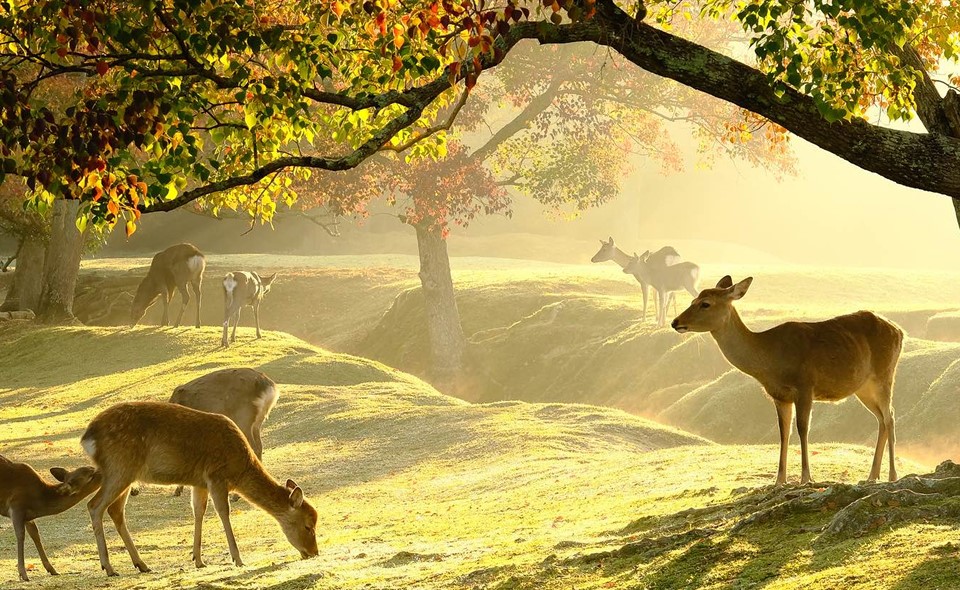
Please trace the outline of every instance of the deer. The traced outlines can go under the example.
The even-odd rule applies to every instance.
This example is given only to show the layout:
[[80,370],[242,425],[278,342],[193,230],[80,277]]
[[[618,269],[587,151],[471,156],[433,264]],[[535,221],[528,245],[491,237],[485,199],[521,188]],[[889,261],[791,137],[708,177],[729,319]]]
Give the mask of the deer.
[[[608,242],[600,239],[601,247],[595,255],[591,258],[591,262],[596,263],[608,261],[613,261],[623,269],[630,262],[631,256],[616,246],[612,237],[608,237]],[[666,246],[653,253],[651,257],[665,265],[671,265],[680,261],[680,256],[673,247]],[[646,321],[649,282],[635,275],[636,280],[640,283],[643,300],[642,322]],[[659,318],[658,299],[654,299],[655,313]],[[676,305],[674,300],[674,310],[676,313]]]
[[42,565],[49,574],[55,576],[59,574],[50,562],[44,548],[35,519],[64,512],[97,490],[101,484],[101,474],[92,467],[86,466],[70,471],[60,467],[51,468],[50,473],[59,483],[50,485],[30,465],[14,462],[0,455],[0,515],[11,518],[17,542],[18,573],[21,581],[28,581],[24,556],[25,532],[29,535],[37,549]]
[[[257,457],[262,463],[262,453],[261,428],[278,399],[279,393],[276,384],[262,372],[249,368],[233,368],[214,371],[175,388],[169,402],[199,410],[223,415],[229,418],[238,426]],[[175,497],[181,495],[184,486],[178,486],[174,493]]]
[[131,307],[130,325],[134,326],[141,320],[148,308],[160,298],[163,304],[162,327],[168,324],[168,308],[175,289],[181,291],[182,303],[174,327],[179,326],[186,308],[190,301],[188,285],[195,295],[197,313],[195,327],[200,328],[201,285],[205,268],[205,257],[194,245],[182,243],[170,247],[156,254],[153,258],[147,274],[139,285]]
[[647,250],[641,255],[634,253],[623,268],[624,274],[631,274],[638,280],[651,285],[657,291],[658,299],[657,326],[663,326],[666,322],[667,306],[670,300],[675,300],[674,292],[686,289],[695,298],[698,293],[697,288],[700,270],[699,266],[691,262],[680,262],[673,264],[664,263],[662,258]]
[[259,318],[259,309],[263,298],[270,290],[277,273],[263,279],[256,272],[238,271],[227,273],[222,282],[224,295],[224,316],[221,346],[228,347],[227,335],[231,319],[233,323],[233,330],[231,335],[230,342],[235,342],[237,326],[240,319],[240,311],[243,306],[252,306],[254,313],[257,339],[261,338]]
[[212,499],[224,529],[233,563],[238,567],[243,566],[230,520],[229,492],[235,491],[277,520],[289,543],[306,559],[319,554],[316,539],[317,512],[306,499],[303,490],[291,479],[282,485],[267,472],[237,425],[225,416],[164,402],[121,402],[100,412],[90,423],[81,438],[81,446],[102,473],[102,485],[87,505],[90,514],[102,569],[110,576],[118,575],[110,563],[103,528],[104,511],[110,515],[135,567],[141,572],[151,571],[140,556],[125,520],[125,507],[131,486],[136,481],[168,485],[178,484],[192,486],[191,502],[194,516],[193,562],[197,568],[206,567],[201,555],[202,524],[208,501]]
[[780,454],[776,485],[786,484],[788,440],[795,407],[802,454],[801,485],[811,481],[808,453],[808,434],[814,401],[838,402],[853,394],[878,419],[878,439],[868,480],[873,482],[879,478],[885,443],[889,450],[889,481],[896,481],[895,448],[895,421],[892,401],[895,373],[902,347],[903,331],[895,324],[870,311],[862,311],[817,322],[786,322],[761,332],[750,331],[742,321],[733,303],[744,296],[752,282],[751,276],[735,284],[729,275],[723,277],[714,288],[703,290],[671,324],[677,332],[710,332],[725,357],[734,367],[756,379],[776,406],[780,436]]

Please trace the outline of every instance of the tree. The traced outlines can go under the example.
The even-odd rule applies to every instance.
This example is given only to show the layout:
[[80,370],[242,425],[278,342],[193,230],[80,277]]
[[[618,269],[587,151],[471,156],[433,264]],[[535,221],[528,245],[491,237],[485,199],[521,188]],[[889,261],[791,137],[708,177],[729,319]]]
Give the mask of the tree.
[[[896,2],[759,0],[745,5],[728,0],[706,0],[699,6],[676,2],[621,6],[612,0],[557,0],[532,7],[513,0],[493,8],[480,0],[398,3],[385,0],[358,2],[277,0],[271,3],[177,1],[43,0],[0,5],[0,132],[4,173],[25,176],[37,203],[65,198],[79,201],[80,218],[110,225],[124,219],[130,233],[142,212],[171,209],[204,197],[270,216],[278,201],[292,200],[290,173],[295,168],[351,169],[389,143],[427,153],[444,142],[416,143],[437,131],[436,114],[456,96],[450,89],[460,80],[470,90],[482,72],[496,66],[525,38],[551,45],[585,41],[608,47],[639,67],[747,109],[852,162],[902,184],[960,198],[960,171],[957,166],[960,109],[955,90],[941,98],[936,86],[939,64],[958,55],[958,11],[955,1]],[[732,13],[743,26],[757,59],[754,67],[665,30],[676,14],[698,19]],[[94,83],[60,105],[37,105],[33,92],[51,79],[83,75]],[[871,123],[864,118],[878,107],[893,121],[919,115],[928,133],[915,133]],[[332,153],[318,139],[332,136],[338,141]]]

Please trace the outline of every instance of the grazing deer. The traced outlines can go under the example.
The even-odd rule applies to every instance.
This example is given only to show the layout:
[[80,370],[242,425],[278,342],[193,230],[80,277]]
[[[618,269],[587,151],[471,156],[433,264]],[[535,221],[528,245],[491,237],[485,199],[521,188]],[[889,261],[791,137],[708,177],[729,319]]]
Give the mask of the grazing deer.
[[802,453],[802,484],[811,481],[808,456],[808,430],[814,400],[836,402],[854,394],[877,418],[879,425],[877,446],[868,479],[872,481],[879,478],[885,442],[889,444],[889,480],[896,481],[894,413],[892,401],[894,379],[904,334],[899,327],[869,311],[862,311],[818,322],[787,322],[761,332],[752,332],[745,326],[733,305],[734,301],[743,297],[752,281],[750,277],[734,285],[730,276],[724,276],[714,289],[705,289],[671,324],[679,332],[710,332],[728,361],[740,370],[757,379],[775,403],[780,431],[780,456],[776,484],[785,484],[789,433],[795,405]]
[[168,322],[168,306],[176,288],[181,292],[182,304],[174,326],[179,326],[185,310],[190,300],[189,285],[195,295],[197,312],[196,327],[200,328],[201,284],[205,267],[205,259],[203,254],[191,244],[183,243],[169,247],[153,257],[147,276],[140,283],[131,308],[131,325],[136,325],[151,305],[160,297],[163,304],[163,313],[161,325],[165,326]]
[[227,334],[230,321],[233,320],[233,330],[231,335],[230,342],[235,342],[236,332],[240,317],[241,306],[253,306],[256,330],[256,338],[260,339],[261,335],[259,320],[259,308],[263,298],[270,290],[272,283],[276,277],[276,273],[262,280],[258,273],[243,271],[234,271],[226,275],[223,280],[224,304],[224,317],[222,339],[221,346],[228,347]]
[[663,326],[666,322],[667,304],[673,299],[675,306],[674,291],[687,290],[693,297],[697,296],[697,286],[700,271],[699,266],[691,262],[681,262],[674,264],[666,264],[655,253],[651,254],[648,249],[643,255],[634,254],[623,268],[624,273],[633,275],[638,280],[651,285],[658,292],[658,304],[657,326]]
[[[608,237],[608,241],[600,240],[602,246],[595,255],[591,258],[591,262],[596,263],[608,261],[613,261],[623,269],[632,259],[628,254],[616,246],[612,237]],[[680,261],[680,256],[673,247],[666,246],[651,254],[653,260],[666,265],[671,265]],[[633,275],[640,284],[643,298],[643,309],[642,320],[645,323],[648,299],[648,287],[652,285],[637,275]],[[658,299],[654,299],[655,313],[660,318]],[[674,303],[674,311],[676,311],[675,302]]]
[[230,521],[229,492],[234,490],[276,519],[289,542],[300,552],[302,558],[318,555],[315,531],[317,512],[305,499],[303,491],[291,480],[281,485],[267,473],[238,427],[227,417],[164,402],[129,402],[115,405],[103,411],[92,420],[81,439],[82,446],[103,474],[102,487],[88,504],[101,563],[108,576],[117,576],[109,561],[103,526],[103,512],[109,513],[135,566],[142,572],[148,571],[126,526],[124,511],[130,488],[135,481],[192,486],[192,503],[195,523],[193,556],[196,567],[205,567],[201,554],[201,531],[208,498],[212,499],[223,526],[232,558],[236,566],[243,566]]
[[[222,369],[204,375],[176,388],[170,398],[170,402],[198,410],[224,415],[229,418],[237,425],[252,448],[257,458],[262,461],[261,427],[279,398],[279,394],[275,383],[262,372],[249,368]],[[179,486],[175,492],[176,497],[182,493],[183,486]]]
[[17,541],[18,573],[22,581],[28,581],[24,560],[24,533],[28,533],[36,547],[43,566],[50,575],[59,575],[46,555],[35,519],[64,512],[98,489],[101,484],[101,474],[92,467],[83,467],[70,471],[57,467],[49,470],[60,484],[50,484],[44,481],[35,470],[26,464],[13,462],[0,455],[0,514],[9,517],[12,521]]

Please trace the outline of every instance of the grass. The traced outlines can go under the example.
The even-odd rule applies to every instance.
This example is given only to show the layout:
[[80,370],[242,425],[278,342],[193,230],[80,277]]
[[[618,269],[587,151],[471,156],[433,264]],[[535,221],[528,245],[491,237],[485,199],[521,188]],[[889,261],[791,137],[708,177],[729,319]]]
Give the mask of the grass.
[[[246,568],[232,567],[217,518],[209,514],[205,529],[206,570],[194,570],[189,554],[192,531],[188,498],[171,498],[170,488],[150,487],[129,502],[128,521],[151,573],[136,575],[111,525],[107,525],[111,557],[122,577],[108,580],[99,570],[88,517],[82,506],[39,522],[51,558],[63,576],[47,577],[28,543],[32,583],[17,583],[12,529],[0,519],[0,583],[6,588],[422,588],[689,588],[772,587],[929,588],[960,583],[955,523],[913,524],[832,546],[811,548],[812,534],[795,532],[818,518],[806,516],[732,535],[721,531],[733,520],[750,512],[751,498],[768,491],[777,452],[771,446],[720,446],[615,410],[585,405],[508,402],[474,405],[442,395],[424,382],[375,362],[320,350],[285,334],[270,331],[259,342],[244,338],[227,350],[216,349],[216,329],[33,328],[17,322],[0,325],[0,448],[5,456],[31,463],[39,470],[85,463],[77,440],[85,425],[98,411],[120,400],[165,399],[175,385],[218,367],[245,365],[265,369],[281,386],[281,399],[264,430],[266,466],[279,478],[291,477],[301,484],[319,513],[319,558],[300,561],[269,517],[242,501],[233,506],[233,521]],[[869,448],[824,444],[813,458],[814,475],[824,480],[857,481],[867,469]],[[681,537],[688,530],[703,528],[722,530],[709,538]],[[900,471],[920,471],[922,466],[904,460]],[[798,473],[799,459],[793,451],[791,474]]]

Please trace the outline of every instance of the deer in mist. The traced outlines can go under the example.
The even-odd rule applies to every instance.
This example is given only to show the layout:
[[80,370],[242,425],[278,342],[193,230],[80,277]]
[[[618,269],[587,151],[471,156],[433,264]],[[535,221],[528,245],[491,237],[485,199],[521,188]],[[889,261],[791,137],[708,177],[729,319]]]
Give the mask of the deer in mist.
[[743,323],[732,303],[746,295],[752,277],[733,285],[731,276],[724,276],[715,288],[702,291],[685,311],[671,323],[677,332],[710,332],[727,360],[738,369],[758,380],[776,406],[780,435],[780,455],[776,484],[786,483],[787,449],[794,406],[802,454],[801,484],[811,481],[808,454],[808,430],[814,401],[838,402],[854,394],[878,420],[878,440],[868,480],[873,481],[879,478],[885,443],[889,449],[889,480],[896,481],[894,413],[892,398],[895,373],[902,346],[903,331],[893,323],[869,311],[862,311],[817,322],[787,322],[761,332],[752,332]]
[[148,308],[160,297],[163,307],[161,325],[165,326],[168,322],[168,308],[175,289],[180,291],[182,298],[182,304],[174,326],[179,326],[186,308],[190,301],[189,285],[196,299],[196,327],[200,328],[201,286],[205,264],[205,256],[192,244],[182,243],[170,247],[160,252],[153,257],[149,271],[139,285],[131,309],[131,325],[136,325],[142,318]]
[[51,484],[44,481],[36,471],[27,464],[13,462],[0,455],[0,514],[9,517],[12,522],[17,542],[18,573],[22,581],[28,581],[25,565],[24,552],[25,531],[33,541],[45,570],[51,575],[59,575],[46,555],[35,519],[64,512],[98,489],[101,484],[101,474],[92,467],[83,467],[70,471],[59,467],[51,468],[50,472],[59,483]]
[[694,297],[698,295],[697,286],[700,271],[699,266],[691,262],[681,262],[673,264],[667,264],[655,253],[651,254],[649,250],[640,255],[634,253],[623,268],[624,274],[631,274],[638,280],[651,285],[656,290],[658,297],[658,304],[657,325],[662,326],[666,324],[667,303],[673,299],[675,306],[674,291],[686,290]]
[[234,490],[276,519],[289,542],[304,559],[318,554],[315,532],[318,514],[305,498],[302,489],[291,480],[281,485],[268,474],[236,424],[227,417],[165,402],[127,402],[111,406],[93,419],[80,439],[83,448],[102,472],[102,487],[88,503],[101,565],[109,577],[117,575],[109,560],[103,526],[104,511],[110,515],[136,568],[142,572],[150,571],[141,558],[126,525],[124,510],[131,485],[136,481],[168,485],[177,484],[192,486],[192,504],[194,516],[193,560],[198,569],[205,566],[201,556],[201,531],[208,498],[212,499],[225,531],[231,556],[236,566],[243,566],[231,524],[228,494]]
[[[591,262],[596,263],[608,261],[613,261],[623,269],[629,263],[632,257],[615,245],[613,237],[609,237],[608,241],[600,240],[601,247],[595,255],[591,258]],[[680,262],[680,256],[673,247],[666,246],[651,254],[651,259],[663,265],[671,265]],[[652,286],[649,282],[634,274],[636,280],[640,283],[643,301],[642,321],[645,322],[649,295],[648,288]],[[661,317],[658,305],[659,297],[654,302],[656,316]],[[674,301],[674,310],[676,313],[676,305]]]
[[[256,455],[257,459],[262,460],[261,428],[278,399],[279,393],[276,384],[262,372],[249,368],[234,368],[214,371],[175,388],[169,402],[206,412],[220,414],[229,418],[237,425]],[[175,497],[181,495],[183,486],[178,486],[175,492]]]
[[240,317],[240,311],[243,306],[251,306],[254,312],[256,331],[256,338],[261,338],[259,318],[259,309],[263,298],[270,290],[277,273],[263,279],[256,272],[234,271],[225,276],[222,283],[224,295],[224,319],[221,346],[228,347],[227,335],[231,319],[233,323],[233,330],[229,342],[234,342],[236,338],[236,332]]

